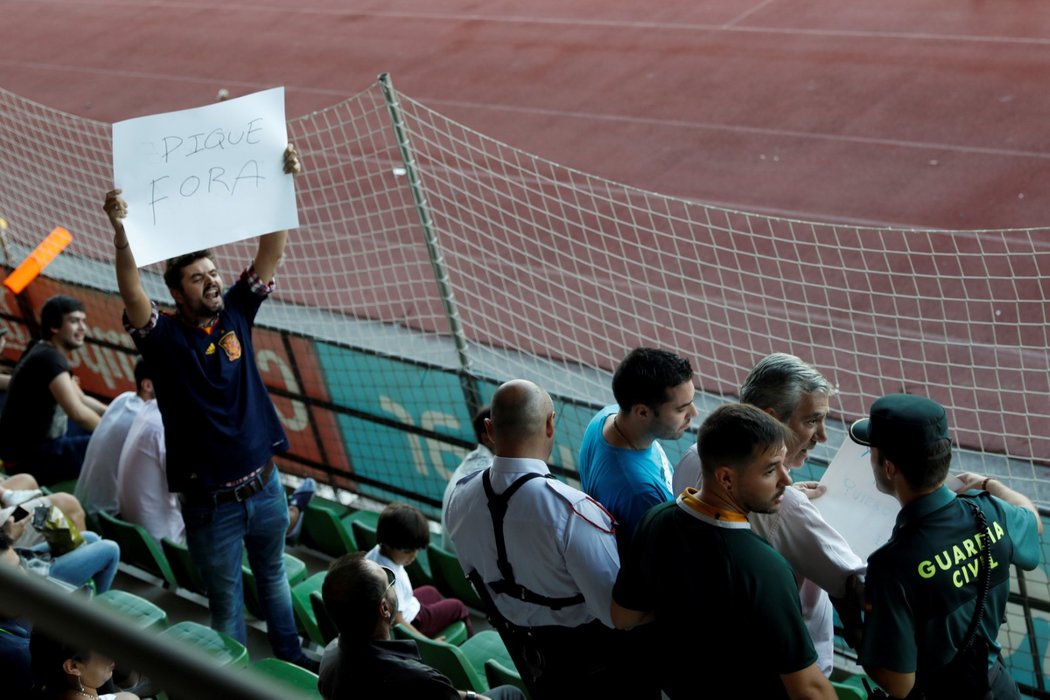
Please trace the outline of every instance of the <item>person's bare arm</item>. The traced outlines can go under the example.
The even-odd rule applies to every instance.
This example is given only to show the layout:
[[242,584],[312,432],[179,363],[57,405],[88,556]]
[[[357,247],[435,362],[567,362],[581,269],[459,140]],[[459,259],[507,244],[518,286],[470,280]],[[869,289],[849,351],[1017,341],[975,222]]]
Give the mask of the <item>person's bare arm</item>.
[[49,382],[49,388],[55,400],[67,415],[73,421],[89,432],[93,432],[100,421],[100,415],[86,404],[83,400],[84,394],[73,381],[69,372],[62,372]]
[[815,663],[799,671],[780,675],[781,680],[791,700],[835,700],[837,696],[833,687],[821,671],[818,665]]
[[95,398],[83,392],[82,388],[79,386],[79,382],[75,382],[75,385],[80,395],[81,401],[100,416],[105,412],[107,405]]
[[[254,262],[255,273],[263,283],[269,282],[273,277],[278,263],[284,252],[288,235],[288,231],[278,231],[260,236],[257,253]],[[284,153],[284,172],[293,175],[300,173],[302,168],[299,156],[293,145],[289,144]]]
[[130,324],[135,328],[142,328],[146,326],[152,313],[152,306],[149,298],[142,286],[139,272],[127,238],[123,223],[127,210],[127,203],[119,196],[122,190],[116,189],[107,193],[105,202],[103,207],[109,218],[115,232],[114,239],[115,255],[114,262],[119,292],[123,301]]
[[969,490],[982,490],[1010,504],[1029,510],[1035,515],[1038,533],[1041,535],[1043,531],[1042,519],[1037,508],[1027,496],[1011,489],[1000,481],[994,478],[967,472],[956,474],[962,484],[955,492],[963,493]]
[[906,698],[913,688],[915,683],[915,674],[896,672],[888,669],[864,666],[864,670],[877,684],[891,696],[895,698]]

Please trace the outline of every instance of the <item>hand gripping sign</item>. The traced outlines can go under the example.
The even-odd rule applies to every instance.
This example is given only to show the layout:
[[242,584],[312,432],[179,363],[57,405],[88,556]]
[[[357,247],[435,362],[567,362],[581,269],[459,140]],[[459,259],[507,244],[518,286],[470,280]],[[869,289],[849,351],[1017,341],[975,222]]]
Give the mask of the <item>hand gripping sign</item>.
[[124,224],[137,264],[142,266],[185,253],[299,226],[293,178],[283,172],[283,153],[288,143],[284,107],[284,88],[277,88],[195,109],[124,120],[113,125],[113,159],[115,187],[121,189],[129,210]]

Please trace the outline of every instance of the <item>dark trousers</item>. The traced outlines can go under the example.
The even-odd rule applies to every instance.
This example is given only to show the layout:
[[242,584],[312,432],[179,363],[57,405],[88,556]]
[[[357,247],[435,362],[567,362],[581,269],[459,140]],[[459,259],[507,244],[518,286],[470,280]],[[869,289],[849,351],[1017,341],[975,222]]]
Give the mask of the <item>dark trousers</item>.
[[634,633],[613,630],[595,621],[579,627],[541,627],[525,628],[509,625],[499,630],[533,700],[557,700],[563,698],[660,698],[655,669],[646,663]]

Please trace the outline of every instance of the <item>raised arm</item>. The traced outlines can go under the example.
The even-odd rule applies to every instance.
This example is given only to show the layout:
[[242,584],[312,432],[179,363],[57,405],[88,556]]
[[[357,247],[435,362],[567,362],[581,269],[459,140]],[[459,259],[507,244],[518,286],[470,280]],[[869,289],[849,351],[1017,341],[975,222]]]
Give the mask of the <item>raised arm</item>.
[[[278,231],[260,236],[258,250],[254,262],[254,268],[257,275],[264,283],[269,281],[273,278],[278,262],[283,255],[288,235],[288,231]],[[302,168],[298,153],[292,144],[289,144],[284,153],[284,172],[293,175],[300,173]]]
[[127,212],[127,203],[119,196],[122,190],[116,189],[107,193],[104,208],[114,229],[115,266],[118,288],[126,309],[128,320],[133,327],[141,328],[147,325],[152,312],[151,302],[141,284],[140,275],[125,232],[123,221]]

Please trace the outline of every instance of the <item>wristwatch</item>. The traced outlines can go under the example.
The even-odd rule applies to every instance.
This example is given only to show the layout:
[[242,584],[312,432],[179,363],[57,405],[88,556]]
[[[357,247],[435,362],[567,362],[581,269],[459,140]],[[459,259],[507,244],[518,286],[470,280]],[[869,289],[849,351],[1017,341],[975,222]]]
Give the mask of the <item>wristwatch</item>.
[[475,700],[478,698],[478,694],[474,691],[470,690],[467,690],[465,696],[466,700]]

